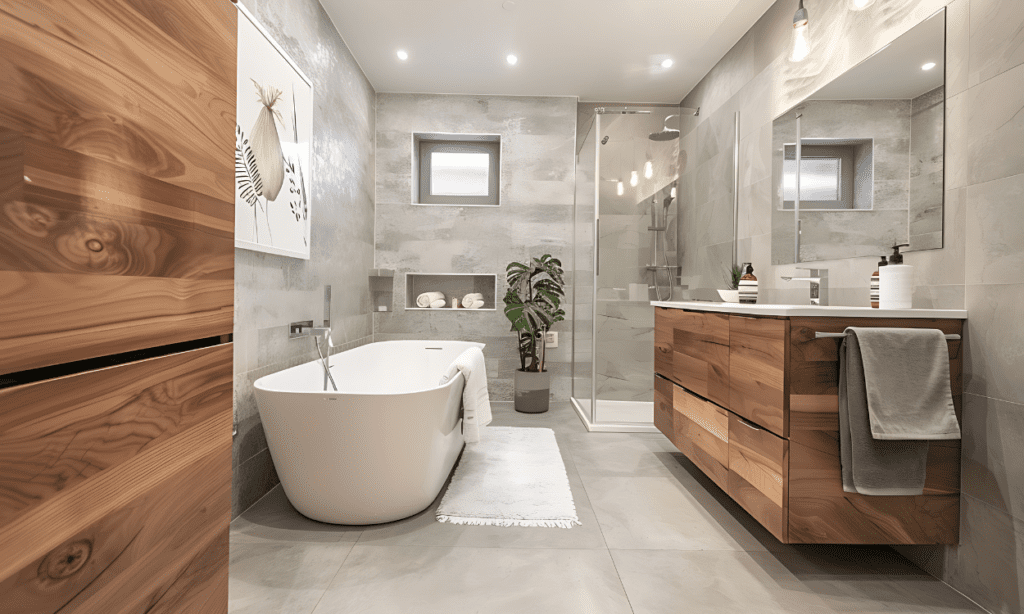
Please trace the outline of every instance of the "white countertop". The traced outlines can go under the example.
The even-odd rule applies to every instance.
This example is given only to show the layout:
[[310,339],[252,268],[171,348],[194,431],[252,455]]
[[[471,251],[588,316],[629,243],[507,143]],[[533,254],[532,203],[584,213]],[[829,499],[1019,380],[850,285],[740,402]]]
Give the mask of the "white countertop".
[[747,304],[701,301],[651,301],[652,306],[687,310],[726,313],[741,315],[755,315],[789,317],[815,317],[878,318],[912,318],[967,319],[967,310],[919,309],[877,309],[868,307],[842,306]]

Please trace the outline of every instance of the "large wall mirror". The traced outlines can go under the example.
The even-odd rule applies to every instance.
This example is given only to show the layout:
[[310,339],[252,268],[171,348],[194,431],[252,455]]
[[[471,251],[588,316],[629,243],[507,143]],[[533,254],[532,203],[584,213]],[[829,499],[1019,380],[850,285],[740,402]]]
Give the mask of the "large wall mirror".
[[943,248],[945,81],[945,9],[924,21],[868,59],[854,67],[773,121],[773,175],[772,264],[785,264],[884,255],[893,244],[910,244],[906,251]]

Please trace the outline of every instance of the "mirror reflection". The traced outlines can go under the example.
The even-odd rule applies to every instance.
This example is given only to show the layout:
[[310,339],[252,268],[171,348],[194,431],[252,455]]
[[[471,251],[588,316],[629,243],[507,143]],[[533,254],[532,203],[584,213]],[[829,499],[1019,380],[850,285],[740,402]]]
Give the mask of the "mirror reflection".
[[777,119],[773,125],[773,265],[884,255],[892,244],[910,243],[909,251],[941,248],[943,243],[944,85],[945,11],[923,22],[867,60],[842,75]]

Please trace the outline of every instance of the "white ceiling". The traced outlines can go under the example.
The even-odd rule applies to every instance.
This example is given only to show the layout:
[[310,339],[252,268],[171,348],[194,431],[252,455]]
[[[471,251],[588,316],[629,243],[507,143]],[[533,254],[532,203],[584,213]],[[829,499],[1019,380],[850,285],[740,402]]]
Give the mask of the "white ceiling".
[[[810,100],[858,100],[913,99],[944,84],[945,26],[944,14],[938,13],[915,27],[878,52],[811,95]],[[922,70],[922,65],[932,61],[937,65],[929,71]]]
[[[678,103],[745,33],[775,0],[514,0],[514,4],[503,0],[320,0],[377,92],[455,93],[491,95],[579,96],[583,101],[652,102]],[[505,57],[512,52],[520,59],[516,66],[508,66]],[[399,48],[408,52],[409,60],[402,62],[395,56]],[[667,57],[676,63],[666,70],[659,65]]]

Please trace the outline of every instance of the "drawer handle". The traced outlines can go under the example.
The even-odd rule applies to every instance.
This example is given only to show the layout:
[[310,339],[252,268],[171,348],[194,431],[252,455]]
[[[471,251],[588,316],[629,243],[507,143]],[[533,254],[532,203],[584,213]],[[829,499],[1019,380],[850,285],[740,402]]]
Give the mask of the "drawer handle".
[[752,423],[743,418],[737,417],[738,420],[744,425],[756,431],[761,431],[762,429],[756,426]]

